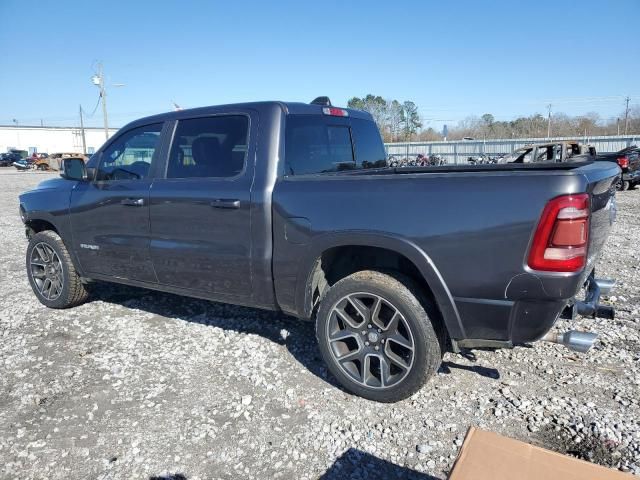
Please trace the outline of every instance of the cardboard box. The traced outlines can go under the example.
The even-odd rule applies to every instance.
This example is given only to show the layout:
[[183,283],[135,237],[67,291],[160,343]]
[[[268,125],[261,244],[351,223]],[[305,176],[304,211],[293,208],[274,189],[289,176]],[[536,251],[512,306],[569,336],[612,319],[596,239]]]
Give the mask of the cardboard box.
[[636,478],[631,475],[547,450],[493,433],[470,427],[448,480],[596,480],[629,480]]

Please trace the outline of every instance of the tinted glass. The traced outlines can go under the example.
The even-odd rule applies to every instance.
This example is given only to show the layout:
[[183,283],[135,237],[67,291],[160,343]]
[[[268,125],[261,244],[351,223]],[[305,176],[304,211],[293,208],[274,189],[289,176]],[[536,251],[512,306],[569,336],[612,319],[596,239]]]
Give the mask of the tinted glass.
[[350,128],[343,125],[330,125],[322,116],[302,115],[289,115],[287,118],[285,148],[285,163],[287,175],[296,175],[331,172],[355,168]]
[[142,179],[148,176],[151,164],[158,146],[162,127],[162,123],[132,129],[119,136],[100,156],[100,165],[97,171],[96,180],[131,180]]
[[229,115],[225,116],[206,117],[179,121],[171,150],[167,172],[167,178],[214,177],[234,177],[243,171],[247,155],[249,119],[243,115]]
[[381,168],[387,166],[384,146],[379,131],[375,122],[361,119],[351,119],[352,132],[354,139],[356,154],[356,160],[357,168]]

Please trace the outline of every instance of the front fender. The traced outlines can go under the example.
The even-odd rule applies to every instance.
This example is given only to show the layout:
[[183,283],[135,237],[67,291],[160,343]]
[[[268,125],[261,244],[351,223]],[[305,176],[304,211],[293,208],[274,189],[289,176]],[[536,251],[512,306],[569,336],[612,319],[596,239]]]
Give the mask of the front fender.
[[378,247],[393,251],[407,258],[418,270],[431,290],[442,315],[450,337],[456,339],[465,338],[464,330],[453,298],[440,273],[431,258],[419,246],[407,239],[383,233],[378,233],[355,231],[346,231],[323,234],[313,239],[303,260],[300,264],[297,278],[306,280],[297,282],[295,297],[297,311],[302,312],[305,318],[310,318],[312,311],[312,296],[311,285],[313,271],[318,260],[324,252],[332,248],[346,246]]
[[69,211],[71,191],[77,182],[71,182],[61,179],[52,179],[41,183],[36,189],[21,194],[19,198],[22,219],[25,225],[43,222],[51,225],[61,238],[69,253],[77,271],[82,275],[82,271],[73,245],[70,215]]

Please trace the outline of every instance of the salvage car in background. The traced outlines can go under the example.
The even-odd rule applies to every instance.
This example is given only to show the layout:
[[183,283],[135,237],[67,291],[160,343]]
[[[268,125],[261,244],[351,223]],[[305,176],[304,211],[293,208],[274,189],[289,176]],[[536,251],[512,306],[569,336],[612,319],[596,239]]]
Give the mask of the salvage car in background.
[[87,163],[88,159],[86,155],[78,153],[54,153],[45,158],[39,160],[41,161],[36,162],[37,166],[36,168],[40,170],[53,170],[57,171],[60,170],[61,164],[62,159],[67,158],[76,158],[80,159],[85,163]]
[[23,159],[18,153],[8,152],[6,153],[1,153],[0,156],[0,166],[4,167],[13,165],[13,163],[19,161],[23,160]]
[[621,150],[615,153],[600,154],[596,156],[596,161],[608,161],[617,163],[622,170],[622,174],[617,183],[617,190],[623,190],[632,189],[640,183],[640,147],[634,145]]
[[512,153],[504,156],[498,159],[498,163],[529,163],[544,162],[591,161],[595,159],[596,152],[593,147],[574,141],[564,141],[539,144],[531,144],[516,150]]

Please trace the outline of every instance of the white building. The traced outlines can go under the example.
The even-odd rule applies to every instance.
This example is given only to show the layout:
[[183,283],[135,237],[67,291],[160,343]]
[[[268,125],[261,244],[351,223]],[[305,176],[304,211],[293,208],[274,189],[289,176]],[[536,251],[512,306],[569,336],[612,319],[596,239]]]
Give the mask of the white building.
[[[72,153],[82,153],[82,135],[79,127],[49,127],[13,125],[7,126],[0,125],[0,152],[5,152],[13,148],[25,150],[30,154],[34,152],[47,153],[65,152]],[[94,153],[105,141],[105,133],[103,128],[85,127],[85,134],[87,153]],[[110,128],[109,133],[110,138],[117,130]]]

